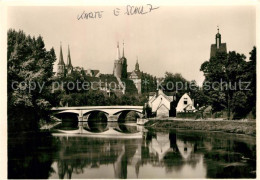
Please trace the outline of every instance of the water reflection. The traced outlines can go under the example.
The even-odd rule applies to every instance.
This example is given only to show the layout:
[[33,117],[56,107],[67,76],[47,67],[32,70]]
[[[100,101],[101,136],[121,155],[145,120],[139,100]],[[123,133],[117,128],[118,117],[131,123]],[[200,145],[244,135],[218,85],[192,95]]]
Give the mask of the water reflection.
[[57,160],[52,166],[57,173],[53,174],[52,178],[145,178],[209,178],[232,177],[255,177],[255,143],[251,140],[249,144],[245,141],[240,141],[235,138],[214,137],[214,135],[206,135],[202,133],[196,133],[192,132],[188,135],[184,132],[178,131],[167,133],[158,133],[147,131],[144,135],[144,139],[110,139],[78,137],[59,137],[60,149],[57,155]]
[[[32,176],[33,172],[30,168],[21,175],[21,171],[15,171],[24,178],[34,177],[41,178],[57,178],[62,179],[79,178],[238,178],[255,178],[256,162],[256,142],[254,137],[238,136],[232,134],[227,136],[226,134],[209,132],[199,132],[184,130],[177,130],[169,132],[155,132],[147,130],[143,134],[143,138],[139,139],[123,138],[106,138],[75,136],[70,136],[64,135],[52,138],[51,142],[55,142],[55,148],[52,152],[47,149],[42,151],[40,155],[44,157],[48,167],[44,168],[49,172],[42,171],[41,175],[36,176]],[[138,126],[131,124],[106,123],[95,129],[113,128],[123,132],[130,133],[138,131]],[[36,163],[36,168],[43,161],[33,161],[37,156],[31,156],[24,154],[29,164]],[[16,150],[11,150],[12,153],[8,160],[13,164],[16,160],[17,156],[12,155]],[[52,143],[45,146],[54,146]],[[37,150],[31,149],[32,153]],[[93,129],[90,124],[89,129]],[[27,164],[23,163],[19,166]]]

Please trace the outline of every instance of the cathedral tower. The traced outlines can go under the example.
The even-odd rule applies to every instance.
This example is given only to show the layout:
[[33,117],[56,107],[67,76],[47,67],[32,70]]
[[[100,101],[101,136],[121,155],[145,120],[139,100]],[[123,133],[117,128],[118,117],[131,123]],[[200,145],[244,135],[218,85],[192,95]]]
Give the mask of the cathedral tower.
[[62,46],[60,43],[60,53],[58,65],[57,74],[59,76],[64,76],[65,74],[65,64],[63,59]]
[[67,61],[67,65],[66,69],[68,74],[71,74],[72,70],[73,72],[73,67],[71,62],[70,49],[68,45],[68,54]]
[[124,41],[123,44],[123,49],[121,61],[122,61],[122,70],[121,77],[123,78],[127,78],[127,60],[124,54]]
[[120,57],[119,43],[117,43],[117,49],[116,58],[114,62],[113,75],[116,77],[121,78],[122,74],[122,61]]

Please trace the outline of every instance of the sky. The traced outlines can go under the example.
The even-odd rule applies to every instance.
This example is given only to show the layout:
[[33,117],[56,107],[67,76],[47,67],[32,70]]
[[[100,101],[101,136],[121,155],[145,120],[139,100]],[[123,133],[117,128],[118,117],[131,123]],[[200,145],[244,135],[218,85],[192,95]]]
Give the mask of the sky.
[[[98,69],[101,73],[108,74],[112,74],[114,62],[116,58],[116,47],[118,41],[122,55],[122,44],[124,40],[125,57],[127,58],[129,72],[134,70],[137,57],[140,66],[140,70],[158,77],[164,77],[166,71],[174,73],[181,73],[183,77],[189,80],[196,80],[200,86],[205,78],[200,70],[200,66],[204,61],[209,60],[210,52],[210,45],[214,43],[218,25],[222,36],[222,42],[227,43],[227,50],[242,53],[249,59],[249,53],[256,44],[255,20],[255,7],[251,6],[162,6],[144,15],[137,14],[133,15],[125,15],[127,6],[80,6],[58,6],[32,7],[24,6],[14,7],[8,7],[7,28],[12,28],[17,30],[21,29],[27,34],[33,36],[42,35],[47,50],[54,46],[57,57],[54,68],[56,72],[59,55],[60,42],[62,44],[64,60],[67,61],[68,44],[70,47],[72,65],[82,67],[85,69]],[[78,15],[82,15],[83,11],[87,13],[102,11],[102,18],[82,19],[78,20]],[[113,13],[116,8],[120,9],[118,17]],[[148,12],[148,6],[144,4],[144,10]]]

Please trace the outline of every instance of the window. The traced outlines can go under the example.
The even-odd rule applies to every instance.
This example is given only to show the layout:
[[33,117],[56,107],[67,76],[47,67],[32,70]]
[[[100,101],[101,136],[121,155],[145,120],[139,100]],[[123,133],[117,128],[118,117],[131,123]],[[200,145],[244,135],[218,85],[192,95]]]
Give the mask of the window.
[[187,98],[184,98],[184,105],[187,105]]

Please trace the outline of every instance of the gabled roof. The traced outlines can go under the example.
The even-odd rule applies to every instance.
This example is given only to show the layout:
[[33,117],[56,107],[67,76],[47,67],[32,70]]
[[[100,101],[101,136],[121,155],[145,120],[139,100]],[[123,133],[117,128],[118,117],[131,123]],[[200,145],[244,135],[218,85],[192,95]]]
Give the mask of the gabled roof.
[[90,70],[92,71],[92,75],[95,76],[99,73],[99,70]]
[[163,105],[166,109],[171,110],[164,105],[164,104],[161,104],[157,110],[161,108]]
[[167,100],[170,102],[174,101],[173,100],[173,97],[172,96],[168,96],[166,95],[162,92],[160,93],[158,93],[157,97],[151,100],[153,101],[149,102],[152,103],[161,95]]
[[141,78],[141,72],[139,71],[134,71],[136,70],[132,71],[129,77],[132,76],[137,76],[140,80]]

